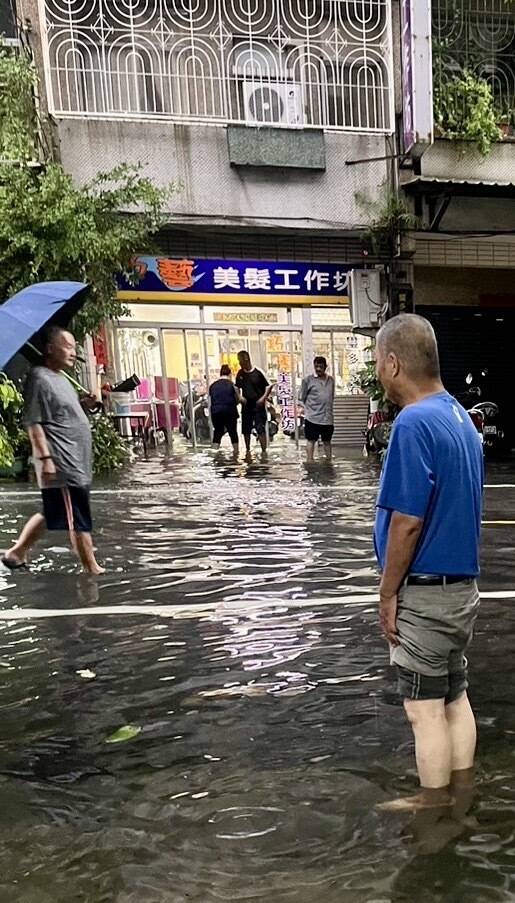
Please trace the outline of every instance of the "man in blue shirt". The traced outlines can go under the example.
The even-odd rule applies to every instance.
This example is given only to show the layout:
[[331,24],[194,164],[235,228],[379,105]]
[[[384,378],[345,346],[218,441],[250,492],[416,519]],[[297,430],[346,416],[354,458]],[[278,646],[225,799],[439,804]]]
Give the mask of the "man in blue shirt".
[[417,808],[450,803],[455,788],[468,780],[473,764],[476,740],[475,721],[467,695],[467,665],[464,652],[471,639],[479,604],[476,580],[479,573],[479,546],[483,481],[483,458],[480,437],[465,410],[445,390],[441,382],[437,344],[433,328],[426,319],[409,313],[390,319],[378,333],[376,347],[376,371],[389,399],[402,408],[394,424],[380,483],[374,540],[382,575],[380,589],[380,622],[391,649],[391,662],[396,665],[406,713],[413,729],[421,793],[412,799],[396,801],[396,808]]

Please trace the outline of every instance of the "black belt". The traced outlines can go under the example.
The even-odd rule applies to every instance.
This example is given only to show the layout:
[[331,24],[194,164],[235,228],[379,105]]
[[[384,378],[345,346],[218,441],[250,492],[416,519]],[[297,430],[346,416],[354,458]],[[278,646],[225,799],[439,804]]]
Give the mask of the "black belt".
[[439,575],[408,575],[405,581],[406,585],[429,586],[440,586],[459,583],[461,582],[470,583],[475,579],[469,575],[453,575],[449,576]]

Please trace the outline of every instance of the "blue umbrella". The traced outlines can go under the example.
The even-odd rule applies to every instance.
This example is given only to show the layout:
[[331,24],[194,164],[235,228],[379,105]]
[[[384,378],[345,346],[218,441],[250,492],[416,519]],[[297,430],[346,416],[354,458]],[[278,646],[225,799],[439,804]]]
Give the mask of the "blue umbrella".
[[35,284],[24,289],[9,299],[0,306],[0,370],[4,369],[7,363],[32,340],[36,334],[45,327],[55,325],[66,327],[83,305],[88,288],[87,284],[79,282],[65,282],[55,281]]

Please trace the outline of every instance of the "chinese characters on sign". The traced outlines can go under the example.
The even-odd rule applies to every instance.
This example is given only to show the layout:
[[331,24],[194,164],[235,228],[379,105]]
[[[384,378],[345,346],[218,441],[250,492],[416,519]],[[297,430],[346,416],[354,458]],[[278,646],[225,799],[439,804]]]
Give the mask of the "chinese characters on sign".
[[239,269],[233,266],[227,267],[219,266],[213,269],[213,281],[215,290],[229,288],[238,291],[242,288],[249,291],[298,292],[311,294],[316,293],[346,292],[348,285],[348,274],[338,270],[334,272],[316,268],[310,268],[301,275],[300,269],[283,269],[277,266],[272,269],[268,268],[243,267]]
[[289,373],[280,371],[278,375],[276,390],[278,402],[281,408],[281,416],[283,433],[290,435],[294,433],[296,425],[295,420],[295,407],[293,395],[291,375]]
[[330,264],[299,262],[279,262],[202,259],[178,259],[142,256],[135,259],[135,270],[139,280],[136,285],[120,280],[120,288],[145,292],[165,292],[195,295],[195,300],[201,301],[203,294],[211,299],[228,295],[242,297],[250,295],[256,298],[275,298],[282,297],[315,300],[319,298],[334,304],[347,302],[350,266],[342,264]]
[[214,322],[229,323],[247,323],[251,324],[256,323],[278,323],[278,316],[276,312],[270,312],[258,311],[251,313],[235,311],[233,312],[221,312],[215,311],[213,315]]

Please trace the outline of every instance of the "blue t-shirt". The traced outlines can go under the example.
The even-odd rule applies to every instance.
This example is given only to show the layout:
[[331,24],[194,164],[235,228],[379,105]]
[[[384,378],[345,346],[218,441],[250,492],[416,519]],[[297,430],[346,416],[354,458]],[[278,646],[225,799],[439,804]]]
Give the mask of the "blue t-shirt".
[[235,387],[231,380],[224,378],[220,378],[211,385],[209,390],[211,405],[211,414],[237,414],[237,400]]
[[395,421],[380,481],[374,538],[377,557],[382,569],[385,564],[388,532],[393,511],[424,519],[424,525],[410,570],[412,574],[456,575],[477,576],[479,572],[479,546],[484,469],[483,456],[479,435],[470,418],[462,406],[446,392],[441,392],[403,409]]

